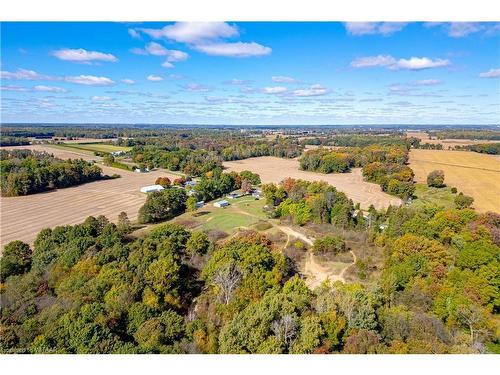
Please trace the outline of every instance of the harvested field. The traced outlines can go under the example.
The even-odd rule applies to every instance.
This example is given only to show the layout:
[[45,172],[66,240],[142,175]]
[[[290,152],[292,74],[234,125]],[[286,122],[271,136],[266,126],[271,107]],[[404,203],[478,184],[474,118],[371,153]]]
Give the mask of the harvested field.
[[[147,173],[135,173],[100,165],[104,173],[110,175],[117,173],[123,177],[117,179],[93,182],[74,187],[26,196],[0,198],[1,207],[0,244],[2,248],[10,241],[18,239],[31,244],[41,229],[61,225],[70,225],[79,223],[89,216],[105,215],[112,221],[116,221],[119,212],[125,211],[131,220],[135,220],[139,209],[146,199],[146,195],[139,191],[140,187],[154,183],[156,178],[160,176],[167,176],[173,180],[177,176],[164,171],[154,171]],[[63,159],[70,158],[82,158],[86,160],[98,160],[99,158],[70,151],[57,149],[44,145],[34,145],[8,148],[26,148],[34,150],[51,152],[55,156]]]
[[491,211],[500,213],[500,158],[496,156],[463,151],[427,150],[412,150],[410,153],[410,167],[415,171],[415,179],[419,182],[425,183],[428,173],[434,170],[443,170],[445,174],[445,183],[451,187],[457,187],[458,190],[474,198],[474,206],[479,212]]
[[244,170],[249,170],[260,175],[262,182],[267,183],[278,183],[288,177],[312,181],[325,181],[344,193],[356,203],[359,202],[362,208],[366,209],[372,204],[378,209],[387,207],[390,205],[401,205],[401,199],[382,192],[380,186],[376,184],[364,181],[361,172],[361,168],[353,169],[351,173],[335,174],[323,174],[315,172],[303,171],[299,170],[299,162],[295,159],[288,159],[273,157],[256,157],[237,161],[225,162],[224,166],[229,171],[233,171],[240,172]]
[[435,139],[437,138],[430,139],[427,133],[423,132],[407,132],[407,137],[413,137],[421,139],[421,144],[442,144],[444,150],[452,149],[456,146],[462,146],[478,144],[495,143],[499,143],[500,141],[490,140],[482,140],[460,139]]

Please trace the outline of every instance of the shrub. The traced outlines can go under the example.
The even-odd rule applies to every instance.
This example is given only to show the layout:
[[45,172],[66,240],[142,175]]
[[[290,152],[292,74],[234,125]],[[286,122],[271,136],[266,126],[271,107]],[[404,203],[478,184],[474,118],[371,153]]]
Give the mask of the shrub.
[[444,172],[441,170],[435,170],[431,172],[430,172],[428,176],[427,177],[427,184],[429,187],[433,187],[440,188],[445,186],[444,181],[445,175],[444,177]]

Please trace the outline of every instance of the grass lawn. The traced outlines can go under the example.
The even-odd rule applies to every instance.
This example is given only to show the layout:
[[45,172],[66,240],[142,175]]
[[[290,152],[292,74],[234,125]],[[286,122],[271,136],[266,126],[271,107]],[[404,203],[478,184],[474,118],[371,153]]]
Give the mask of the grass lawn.
[[455,208],[454,200],[455,194],[451,193],[451,187],[438,188],[430,187],[424,184],[416,184],[416,189],[414,194],[417,198],[413,200],[411,205],[415,207],[421,207],[427,204],[435,204],[443,207],[447,209]]
[[197,211],[184,213],[173,220],[174,222],[189,223],[192,228],[198,230],[220,230],[229,233],[231,233],[239,227],[248,227],[253,225],[260,221],[260,219],[265,219],[266,215],[262,212],[262,208],[265,204],[265,200],[256,200],[252,197],[245,197],[237,199],[230,200],[230,206],[223,208],[218,208],[213,206],[213,202],[210,202],[202,208]]

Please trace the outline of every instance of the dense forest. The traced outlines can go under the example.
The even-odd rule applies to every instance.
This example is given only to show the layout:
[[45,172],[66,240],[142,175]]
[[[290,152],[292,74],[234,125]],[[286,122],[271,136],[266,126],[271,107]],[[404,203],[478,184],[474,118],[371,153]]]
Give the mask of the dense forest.
[[47,153],[28,150],[0,150],[0,180],[1,192],[3,196],[16,196],[36,193],[57,188],[63,188],[97,180],[103,178],[101,168],[94,164],[80,159],[68,160],[62,160],[54,157]]
[[[417,210],[410,207],[394,208],[377,214],[388,224],[384,231],[378,225],[369,227],[369,240],[384,254],[381,276],[362,283],[325,283],[313,291],[309,290],[296,272],[292,261],[262,235],[249,231],[222,242],[213,244],[203,232],[191,232],[175,224],[160,224],[142,239],[130,239],[125,228],[108,222],[105,217],[89,218],[80,225],[45,229],[38,235],[33,249],[17,240],[7,245],[2,260],[2,285],[1,350],[5,353],[446,353],[499,352],[498,315],[500,304],[500,216],[495,214],[478,214],[471,210],[444,210],[430,206]],[[334,239],[321,245],[343,251],[342,241]]]
[[329,223],[341,228],[360,226],[364,226],[364,219],[362,215],[355,212],[355,208],[353,202],[343,193],[338,191],[332,186],[324,182],[310,182],[288,178],[280,184],[267,184],[263,185],[262,190],[265,197],[267,205],[273,209],[272,216],[290,220],[293,224],[300,225],[304,225],[310,222],[319,223]]

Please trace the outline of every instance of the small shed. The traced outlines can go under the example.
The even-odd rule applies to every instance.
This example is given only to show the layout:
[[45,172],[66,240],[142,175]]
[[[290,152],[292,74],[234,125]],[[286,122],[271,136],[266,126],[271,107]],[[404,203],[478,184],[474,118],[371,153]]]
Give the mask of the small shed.
[[220,208],[229,206],[230,203],[226,200],[223,200],[216,202],[212,205],[214,205],[214,207],[216,207]]
[[141,188],[140,191],[143,193],[149,193],[163,191],[165,188],[163,186],[159,185],[149,185],[151,186],[146,186]]

